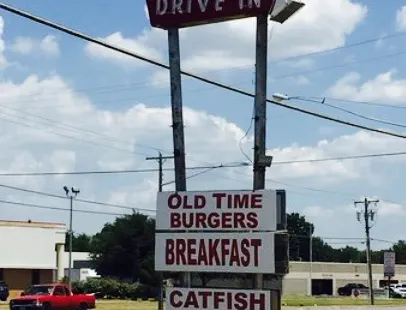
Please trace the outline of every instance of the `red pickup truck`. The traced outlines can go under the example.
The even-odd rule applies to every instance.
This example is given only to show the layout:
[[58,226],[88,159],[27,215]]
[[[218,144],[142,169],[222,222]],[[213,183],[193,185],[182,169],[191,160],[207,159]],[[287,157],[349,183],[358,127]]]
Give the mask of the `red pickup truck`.
[[76,295],[72,293],[68,285],[61,283],[51,284],[33,285],[26,291],[22,293],[20,297],[10,300],[9,306],[11,310],[29,310],[33,309],[50,310],[82,310],[93,309],[96,307],[94,294],[84,294]]

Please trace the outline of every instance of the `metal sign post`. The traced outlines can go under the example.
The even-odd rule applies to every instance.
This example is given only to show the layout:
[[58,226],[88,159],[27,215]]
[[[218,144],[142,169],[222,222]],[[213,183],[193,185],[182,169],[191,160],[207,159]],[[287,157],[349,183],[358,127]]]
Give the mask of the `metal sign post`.
[[[180,57],[180,53],[179,30],[175,28],[168,30],[168,43],[169,55],[170,77],[171,100],[172,114],[173,142],[175,171],[175,183],[176,191],[186,191],[186,174],[185,151],[183,116],[182,91]],[[181,285],[185,287],[190,287],[191,278],[190,273],[186,273],[182,279]]]

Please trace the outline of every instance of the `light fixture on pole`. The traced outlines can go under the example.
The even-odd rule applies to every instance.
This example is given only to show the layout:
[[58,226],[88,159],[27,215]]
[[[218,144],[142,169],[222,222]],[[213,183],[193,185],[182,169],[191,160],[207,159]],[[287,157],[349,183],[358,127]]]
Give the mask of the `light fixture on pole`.
[[70,191],[67,186],[64,186],[63,188],[66,194],[66,195],[70,200],[70,208],[69,237],[69,264],[68,275],[70,288],[72,283],[71,279],[72,273],[72,253],[73,233],[73,199],[76,198],[80,191],[78,188],[72,187]]

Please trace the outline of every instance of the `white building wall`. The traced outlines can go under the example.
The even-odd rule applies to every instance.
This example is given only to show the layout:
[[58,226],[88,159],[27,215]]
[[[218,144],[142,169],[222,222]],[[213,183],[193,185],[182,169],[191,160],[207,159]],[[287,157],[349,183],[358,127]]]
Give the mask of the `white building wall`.
[[46,224],[22,222],[14,222],[0,221],[0,268],[9,269],[56,269],[56,252],[55,250],[56,244],[65,242],[65,225],[61,224]]
[[[86,252],[72,252],[72,262],[73,262],[76,261],[83,261],[90,260],[90,254]],[[63,264],[64,268],[69,268],[69,252],[64,252],[63,255]],[[72,267],[73,267],[73,263],[72,263]]]

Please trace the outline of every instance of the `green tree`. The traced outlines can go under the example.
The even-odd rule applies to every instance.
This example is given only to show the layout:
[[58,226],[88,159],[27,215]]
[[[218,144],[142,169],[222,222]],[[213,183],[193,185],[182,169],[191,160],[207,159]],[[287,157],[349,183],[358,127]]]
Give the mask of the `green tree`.
[[289,254],[290,260],[295,261],[309,261],[310,255],[310,235],[314,233],[314,225],[306,221],[305,217],[297,213],[287,214],[287,224],[289,236]]
[[[72,240],[72,251],[75,252],[90,252],[90,249],[92,237],[86,234],[74,234]],[[68,252],[69,250],[69,234],[67,231],[65,239],[65,251]]]
[[126,281],[138,281],[147,285],[156,286],[158,282],[154,267],[155,229],[155,220],[148,217],[142,214],[134,213],[116,219],[114,223],[109,223],[104,225],[103,229],[92,238],[91,247],[91,258],[97,272],[102,276],[115,278]]

